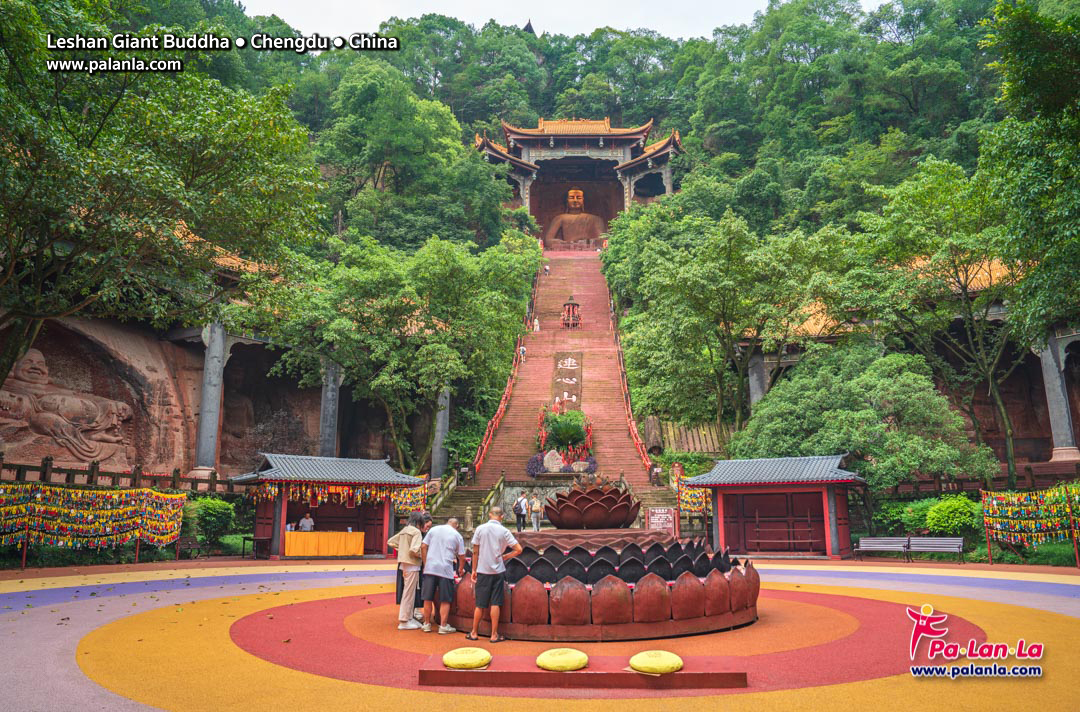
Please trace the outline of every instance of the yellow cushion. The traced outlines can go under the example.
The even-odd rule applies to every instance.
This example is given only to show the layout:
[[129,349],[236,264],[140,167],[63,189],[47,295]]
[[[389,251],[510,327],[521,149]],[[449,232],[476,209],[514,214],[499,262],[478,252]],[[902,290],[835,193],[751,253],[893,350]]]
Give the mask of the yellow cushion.
[[458,669],[472,669],[484,667],[490,663],[492,656],[487,650],[481,648],[469,647],[463,647],[446,652],[442,659],[444,665],[449,668]]
[[554,671],[570,671],[582,669],[588,665],[588,655],[581,651],[569,648],[554,648],[541,653],[536,659],[536,664],[542,669]]
[[629,664],[631,668],[637,671],[656,674],[668,673],[680,670],[683,666],[683,660],[677,655],[670,652],[658,650],[647,650],[639,653],[630,658]]

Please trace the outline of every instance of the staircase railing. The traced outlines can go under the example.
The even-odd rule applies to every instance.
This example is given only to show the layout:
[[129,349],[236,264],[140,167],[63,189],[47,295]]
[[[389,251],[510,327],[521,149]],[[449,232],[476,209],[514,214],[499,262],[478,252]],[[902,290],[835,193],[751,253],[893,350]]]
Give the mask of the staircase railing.
[[[521,348],[524,342],[525,334],[521,334],[516,341],[511,371],[501,399],[494,415],[489,421],[482,439],[473,460],[474,470],[478,473],[511,398],[513,387],[521,361]],[[527,334],[534,316],[539,279],[541,270],[539,268],[533,278],[533,286],[524,320]]]
[[481,512],[485,513],[489,510],[493,503],[501,499],[505,483],[505,470],[489,491],[482,502]]
[[459,482],[459,473],[455,471],[450,477],[441,479],[439,491],[434,495],[429,504],[430,513],[434,515],[444,503],[452,494]]
[[633,414],[626,369],[618,326],[616,318],[616,305],[609,288],[608,292],[609,300],[609,327],[614,337],[620,377],[620,384],[622,392],[628,430],[631,439],[642,461],[646,474],[650,472],[652,463],[640,434]]

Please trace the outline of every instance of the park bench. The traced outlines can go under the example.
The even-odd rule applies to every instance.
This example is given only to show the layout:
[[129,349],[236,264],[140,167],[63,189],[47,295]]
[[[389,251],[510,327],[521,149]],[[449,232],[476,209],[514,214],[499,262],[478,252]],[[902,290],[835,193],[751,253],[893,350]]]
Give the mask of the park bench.
[[[195,536],[183,536],[178,539],[176,545],[176,555],[178,559],[181,551],[194,552],[191,558],[197,558],[203,554],[203,550],[205,546],[201,544]],[[208,549],[206,555],[208,555]]]
[[900,552],[904,554],[906,560],[910,558],[908,546],[909,541],[909,537],[863,537],[857,543],[854,550],[854,553],[857,559],[865,552],[883,551],[892,552]]
[[910,559],[910,552],[935,552],[956,553],[960,562],[964,562],[963,553],[964,537],[910,537],[908,547],[909,557]]

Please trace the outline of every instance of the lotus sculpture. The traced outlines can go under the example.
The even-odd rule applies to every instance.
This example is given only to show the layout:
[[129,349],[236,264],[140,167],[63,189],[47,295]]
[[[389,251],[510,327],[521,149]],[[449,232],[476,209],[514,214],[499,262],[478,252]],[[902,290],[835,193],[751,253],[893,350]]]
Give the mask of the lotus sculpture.
[[558,529],[616,529],[630,527],[637,517],[640,507],[640,502],[633,499],[629,491],[622,491],[612,485],[582,486],[575,486],[566,492],[558,492],[554,500],[548,499],[545,508],[545,516]]

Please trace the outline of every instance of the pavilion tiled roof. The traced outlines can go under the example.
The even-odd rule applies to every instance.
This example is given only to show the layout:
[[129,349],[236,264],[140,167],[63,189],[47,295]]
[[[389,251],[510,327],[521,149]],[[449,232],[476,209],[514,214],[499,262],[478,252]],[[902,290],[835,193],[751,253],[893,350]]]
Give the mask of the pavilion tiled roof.
[[549,119],[539,118],[537,128],[526,128],[513,126],[503,121],[502,125],[505,132],[526,135],[542,135],[546,136],[565,135],[614,136],[643,134],[647,135],[653,125],[652,119],[640,127],[626,128],[612,127],[608,116],[601,120],[587,119]]
[[242,483],[265,482],[297,482],[356,485],[364,484],[415,487],[424,484],[422,479],[400,473],[390,467],[387,460],[358,459],[282,454],[260,453],[264,459],[255,472],[231,478],[234,482]]
[[672,152],[682,153],[681,136],[677,130],[672,130],[672,132],[665,138],[648,145],[644,148],[642,154],[616,166],[614,170],[619,171],[646,161],[652,158]]
[[692,487],[706,487],[736,485],[802,484],[815,484],[833,482],[847,482],[866,483],[860,476],[839,467],[844,455],[728,460],[719,460],[710,472],[684,480],[685,485]]

